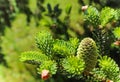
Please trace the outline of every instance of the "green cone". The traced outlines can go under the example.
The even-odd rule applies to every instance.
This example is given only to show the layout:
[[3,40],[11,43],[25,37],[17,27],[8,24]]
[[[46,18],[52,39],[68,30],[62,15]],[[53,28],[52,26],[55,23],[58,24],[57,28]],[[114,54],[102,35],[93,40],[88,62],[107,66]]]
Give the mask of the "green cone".
[[82,40],[77,50],[77,57],[83,58],[85,62],[85,67],[86,65],[84,72],[89,73],[91,70],[92,72],[92,70],[95,66],[97,62],[98,53],[96,44],[94,40],[90,38],[86,38]]

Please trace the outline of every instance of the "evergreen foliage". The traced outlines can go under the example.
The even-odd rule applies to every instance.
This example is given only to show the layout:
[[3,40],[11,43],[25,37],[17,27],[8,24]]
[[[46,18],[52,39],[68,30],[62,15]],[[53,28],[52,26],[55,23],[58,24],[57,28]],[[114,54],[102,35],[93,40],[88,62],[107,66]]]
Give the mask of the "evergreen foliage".
[[115,29],[114,27],[113,33],[116,38],[120,39],[120,27],[116,27]]
[[49,59],[48,58],[46,55],[36,51],[31,51],[27,52],[22,53],[21,57],[22,55],[22,58],[20,59],[23,63],[24,62],[32,63],[33,61],[33,65],[35,63],[36,64],[40,64],[44,59],[44,61]]
[[68,57],[62,60],[63,71],[66,76],[68,76],[68,78],[74,77],[79,78],[81,77],[79,76],[83,73],[85,66],[85,62],[80,58],[73,56],[69,56],[71,57]]
[[46,53],[45,54],[50,56],[51,53],[52,55],[52,49],[54,40],[53,39],[51,34],[47,32],[42,31],[44,32],[39,32],[36,36],[36,43],[39,49],[40,49],[44,52],[42,53]]
[[98,10],[94,7],[90,6],[89,6],[87,10],[85,12],[85,18],[87,23],[88,21],[88,24],[91,24],[95,27],[99,25],[100,25],[100,18]]
[[[42,70],[49,70],[51,76],[54,75],[61,73],[61,75],[68,76],[66,77],[71,78],[73,77],[77,79],[80,79],[85,76],[83,75],[87,76],[86,82],[87,81],[98,81],[109,80],[118,81],[119,72],[119,68],[115,61],[110,58],[106,56],[103,56],[103,58],[98,59],[98,49],[96,45],[96,43],[93,39],[89,37],[82,39],[78,46],[78,41],[80,41],[76,38],[74,39],[72,38],[68,41],[61,40],[52,38],[52,35],[49,33],[44,31],[38,33],[35,38],[36,42],[37,45],[41,52],[36,51],[32,51],[24,52],[21,54],[20,59],[21,61],[37,65],[39,65],[39,67],[37,69],[38,73],[41,74]],[[49,49],[51,52],[50,54],[46,53]],[[52,45],[51,47],[48,45]],[[89,75],[93,74],[92,75],[92,76]],[[46,46],[46,51],[45,49]],[[98,68],[97,65],[99,66]],[[96,63],[98,62],[98,64]],[[112,77],[111,75],[112,73]]]
[[119,20],[120,20],[120,8],[116,9],[116,19]]
[[98,60],[99,62],[100,71],[101,69],[103,71],[107,78],[108,79],[113,80],[115,82],[119,82],[120,81],[119,74],[120,76],[120,71],[118,66],[114,60],[109,57],[105,56],[102,57],[102,58]]
[[[44,80],[49,79],[46,82],[54,82],[54,80],[60,82],[108,82],[112,81],[116,82],[120,82],[120,72],[119,68],[120,62],[119,63],[120,55],[120,9],[115,9],[111,7],[118,7],[120,1],[114,0],[74,0],[74,4],[72,0],[63,0],[65,1],[57,0],[1,0],[0,3],[0,44],[0,59],[0,81],[5,82],[44,82]],[[43,70],[47,70],[49,73],[45,79],[41,80],[39,74],[43,75]],[[83,9],[80,9],[82,5],[90,5]],[[36,46],[35,46],[33,38],[35,35],[35,38]],[[36,71],[34,70],[35,66],[37,69]],[[20,54],[20,61],[18,60]],[[84,12],[84,17],[82,13],[82,12]],[[1,38],[1,34],[5,34],[2,36]],[[48,79],[49,77],[53,78]],[[21,61],[25,63],[21,63]],[[28,63],[30,64],[23,64]],[[108,56],[103,56],[106,55]]]
[[114,20],[118,20],[119,18],[119,14],[118,16],[119,10],[120,9],[116,10],[112,8],[108,7],[101,8],[103,9],[99,12],[95,7],[91,6],[90,6],[84,11],[86,22],[88,22],[88,24],[90,24],[94,26],[94,27],[98,27],[100,24],[102,27],[106,26],[106,24]]
[[[67,75],[70,79],[70,77],[75,77],[80,78],[80,74],[82,74],[84,70],[85,71],[90,72],[95,67],[97,58],[97,48],[94,41],[90,38],[86,38],[81,41],[80,45],[77,49],[78,44],[78,40],[77,38],[73,39],[73,38],[69,40],[71,41],[66,41],[50,38],[53,36],[50,33],[46,32],[39,32],[39,36],[37,33],[36,40],[36,44],[40,46],[37,47],[44,53],[42,55],[41,53],[36,51],[25,52],[24,51],[20,57],[20,60],[25,62],[25,61],[29,63],[35,64],[39,64],[39,66],[38,70],[41,75],[41,71],[45,69],[49,70],[51,74],[56,74],[57,68],[58,67],[59,71],[60,69],[63,75]],[[50,47],[52,54],[49,53],[49,55],[47,54],[46,53],[48,48],[46,48],[46,52],[45,53],[44,47],[46,47],[46,45],[53,45],[53,47]],[[79,57],[82,55],[84,55],[84,57]],[[93,65],[92,66],[89,64],[93,63]],[[82,48],[81,51],[79,48]],[[77,51],[77,55],[76,57],[76,53]],[[89,58],[90,60],[86,59]],[[90,68],[90,70],[87,69]],[[46,59],[49,58],[48,60]],[[63,69],[60,68],[62,67]],[[53,41],[55,42],[52,42]],[[76,44],[73,44],[74,43]],[[80,53],[81,52],[83,53]],[[94,61],[91,61],[92,60]],[[59,66],[56,66],[57,65]],[[64,72],[66,73],[63,73]]]
[[[98,9],[96,9],[96,8],[92,6],[88,6],[88,7],[84,12],[85,18],[87,21],[86,21],[85,20],[85,25],[86,33],[90,35],[87,35],[91,37],[95,40],[99,50],[99,53],[102,55],[110,54],[110,51],[111,45],[113,42],[113,41],[117,40],[114,37],[115,33],[111,31],[115,28],[112,27],[119,27],[119,9],[114,9],[110,7],[105,7],[100,10],[102,11],[98,11]],[[100,22],[97,25],[96,23],[96,19]],[[88,21],[92,21],[90,20],[93,19],[93,21],[91,22],[86,22]],[[100,16],[98,17],[94,19],[93,18],[97,16]],[[116,34],[120,34],[118,33],[116,32]],[[86,13],[88,12],[89,14]],[[95,12],[96,10],[96,14]],[[90,12],[92,13],[89,13]],[[91,16],[93,17],[90,17]],[[91,18],[88,18],[89,17]]]
[[47,61],[43,60],[44,61],[40,64],[42,65],[39,65],[39,68],[37,68],[38,73],[41,74],[42,70],[44,70],[45,69],[50,71],[50,75],[52,76],[52,75],[56,74],[57,70],[57,63],[55,61],[49,60]]
[[[61,75],[66,76],[69,78],[75,78],[79,80],[83,79],[87,82],[88,81],[95,82],[112,80],[113,81],[119,81],[119,68],[115,61],[107,56],[103,56],[102,58],[103,53],[100,57],[100,54],[104,52],[105,55],[108,52],[104,50],[108,49],[106,48],[107,45],[107,47],[113,42],[109,42],[108,41],[109,45],[105,43],[113,37],[108,35],[112,32],[111,31],[107,25],[108,24],[114,21],[117,21],[118,19],[118,13],[115,12],[117,11],[109,7],[106,7],[101,10],[101,12],[100,12],[94,7],[90,6],[84,11],[85,17],[85,21],[89,28],[92,24],[94,30],[90,30],[91,36],[86,38],[83,38],[79,43],[79,39],[77,38],[71,38],[67,41],[63,40],[60,40],[63,39],[59,37],[60,39],[56,39],[57,37],[56,37],[49,32],[47,31],[42,31],[38,33],[37,34],[35,38],[37,46],[40,51],[41,52],[35,51],[33,51],[23,52],[20,57],[21,61],[33,64],[38,65],[37,70],[40,75],[42,72],[42,70],[49,70],[51,76],[54,75]],[[60,22],[58,16],[59,16],[59,13],[56,14],[58,14],[57,18],[56,16],[57,15],[47,15],[53,19],[54,19],[54,16],[56,20],[56,24],[55,21],[55,20],[53,20],[55,24],[58,25],[58,28],[62,27],[62,25],[59,26]],[[49,3],[48,6],[48,12],[50,12],[54,11],[54,14],[56,13],[55,9],[60,10],[58,7],[58,5],[55,6],[53,10],[52,9]],[[116,33],[114,29],[113,34],[116,36],[118,36],[114,34]],[[112,27],[112,23],[110,27],[111,29]],[[93,39],[94,37],[95,41]],[[100,44],[101,42],[101,46]],[[97,46],[98,44],[98,48]]]
[[[37,47],[39,48],[41,52],[33,51],[23,52],[20,57],[20,59],[21,61],[33,64],[40,64],[40,68],[38,69],[40,74],[42,73],[40,72],[44,69],[50,70],[51,73],[54,74],[56,73],[53,71],[57,70],[56,62],[54,62],[60,60],[55,58],[58,57],[63,57],[61,56],[65,57],[74,56],[76,51],[75,49],[77,48],[76,46],[78,43],[78,39],[74,38],[76,39],[70,39],[70,41],[66,41],[55,39],[55,40],[53,39],[51,34],[47,32],[43,31],[44,32],[39,32],[36,36],[35,40],[36,40]],[[55,61],[51,61],[54,59]],[[74,42],[76,43],[73,43]]]
[[87,80],[88,78],[90,81],[94,81],[98,82],[105,81],[106,80],[106,76],[103,70],[100,70],[100,68],[94,68],[91,73],[94,75],[91,77],[88,76]]
[[115,18],[115,14],[116,14],[115,10],[109,7],[105,7],[105,9],[104,7],[100,13],[100,17],[101,25],[104,26],[109,22],[113,20]]
[[75,55],[76,50],[75,49],[73,45],[69,42],[61,40],[55,40],[54,47],[53,45],[53,50],[55,54],[61,55],[61,57],[65,57]]
[[[53,36],[50,33],[46,32],[42,33],[41,31],[40,33],[41,37],[37,35],[36,38],[37,39],[36,44],[39,44],[38,49],[39,48],[43,53],[37,51],[33,51],[23,52],[20,57],[20,59],[21,61],[37,65],[39,66],[37,69],[38,73],[41,74],[42,70],[49,70],[51,76],[57,74],[57,72],[61,73],[63,75],[69,77],[67,78],[71,78],[73,77],[77,79],[80,79],[85,76],[82,75],[88,76],[87,77],[86,81],[99,81],[108,80],[119,81],[119,68],[117,64],[116,64],[114,60],[106,56],[104,56],[97,60],[98,56],[98,50],[96,44],[94,40],[90,38],[85,38],[79,43],[79,47],[78,44],[78,39],[70,39],[70,41],[66,41],[50,38],[50,39],[48,38]],[[54,46],[52,47],[50,47],[51,49],[52,54],[47,55],[44,51],[44,50],[40,49],[43,47],[39,47],[39,46],[43,46],[48,45],[50,44]],[[48,42],[45,45],[44,41],[54,41],[52,44]],[[70,44],[72,41],[76,43],[73,44]],[[98,68],[96,65],[98,60]],[[46,50],[49,49],[49,48],[46,48]],[[89,75],[92,74],[92,76]],[[45,37],[48,36],[50,37]],[[42,41],[43,39],[43,43]],[[53,56],[50,56],[51,55]]]

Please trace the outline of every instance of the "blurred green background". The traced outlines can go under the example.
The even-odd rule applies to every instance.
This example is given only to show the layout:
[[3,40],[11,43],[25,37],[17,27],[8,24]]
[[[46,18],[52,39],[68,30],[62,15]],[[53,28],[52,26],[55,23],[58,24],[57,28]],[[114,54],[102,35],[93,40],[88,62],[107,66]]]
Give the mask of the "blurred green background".
[[[115,8],[116,8],[120,7],[119,2],[120,4],[120,0],[62,0],[14,0],[0,0],[0,82],[43,82],[40,77],[36,72],[35,66],[23,63],[19,61],[19,57],[22,51],[28,51],[37,49],[35,45],[34,35],[38,32],[44,30],[50,31],[56,39],[57,38],[68,40],[70,36],[71,37],[77,37],[82,38],[83,35],[84,37],[84,33],[83,22],[84,24],[83,14],[81,8],[84,5],[92,5],[98,8],[99,10],[105,6],[109,6]],[[55,27],[60,27],[58,28]],[[52,79],[51,82],[53,81]]]

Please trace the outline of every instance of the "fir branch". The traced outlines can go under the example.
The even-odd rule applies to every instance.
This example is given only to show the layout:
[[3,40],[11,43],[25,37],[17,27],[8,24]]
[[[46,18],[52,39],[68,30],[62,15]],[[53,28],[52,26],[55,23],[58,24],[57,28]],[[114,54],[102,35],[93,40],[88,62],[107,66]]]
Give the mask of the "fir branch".
[[87,23],[88,21],[88,24],[93,25],[95,27],[99,25],[100,25],[100,19],[98,10],[94,7],[90,6],[89,6],[87,10],[85,12],[85,19]]
[[[106,76],[103,70],[100,70],[100,68],[94,68],[91,73],[93,76],[91,77],[92,81],[92,82],[98,81],[96,82],[100,82],[106,80]],[[93,80],[94,80],[95,81],[93,81]]]
[[55,40],[53,47],[53,49],[54,53],[60,56],[64,57],[68,56],[75,55],[76,50],[75,45],[73,45],[69,42],[61,40]]
[[68,57],[64,59],[61,61],[63,69],[64,74],[68,76],[69,78],[74,77],[78,78],[83,72],[85,67],[85,62],[81,59],[77,57],[73,56],[69,56],[71,57]]
[[114,60],[107,56],[102,56],[104,57],[100,57],[102,58],[98,60],[99,62],[99,64],[100,70],[104,71],[105,74],[107,78],[114,81],[115,82],[116,82],[120,81],[119,74],[120,76],[120,71],[118,66]]
[[115,12],[115,19],[119,21],[120,19],[120,8],[118,9],[116,9]]
[[106,8],[103,8],[100,14],[100,17],[101,25],[104,26],[109,22],[113,20],[115,18],[115,14],[116,14],[114,9],[113,9],[109,7],[104,7]]
[[120,27],[116,27],[115,29],[114,27],[113,33],[116,38],[120,39]]
[[49,59],[48,58],[45,54],[40,53],[42,52],[32,51],[26,51],[28,52],[23,52],[20,57],[20,61],[25,62],[32,64],[42,64],[40,63],[44,61]]
[[49,32],[43,31],[41,32],[39,32],[36,36],[35,38],[36,40],[37,47],[44,53],[49,56],[50,56],[54,53],[52,53],[52,49],[54,41],[51,34]]
[[57,63],[55,61],[49,60],[48,61],[44,61],[40,64],[42,65],[39,65],[39,68],[37,68],[38,73],[41,74],[42,70],[45,70],[43,69],[48,70],[49,70],[51,75],[56,74],[57,70]]
[[75,49],[77,49],[77,48],[79,44],[79,39],[77,38],[70,38],[69,42],[70,42]]

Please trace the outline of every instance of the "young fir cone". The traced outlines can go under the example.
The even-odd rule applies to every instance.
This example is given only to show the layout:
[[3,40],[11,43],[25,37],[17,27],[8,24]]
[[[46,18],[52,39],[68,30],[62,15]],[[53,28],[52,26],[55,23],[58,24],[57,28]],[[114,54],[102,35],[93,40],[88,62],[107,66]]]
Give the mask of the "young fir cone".
[[92,72],[92,69],[96,66],[98,54],[97,48],[96,44],[94,40],[90,38],[84,38],[80,43],[80,44],[77,50],[77,57],[83,58],[85,62],[85,66],[84,73],[86,75],[88,75],[91,70]]

